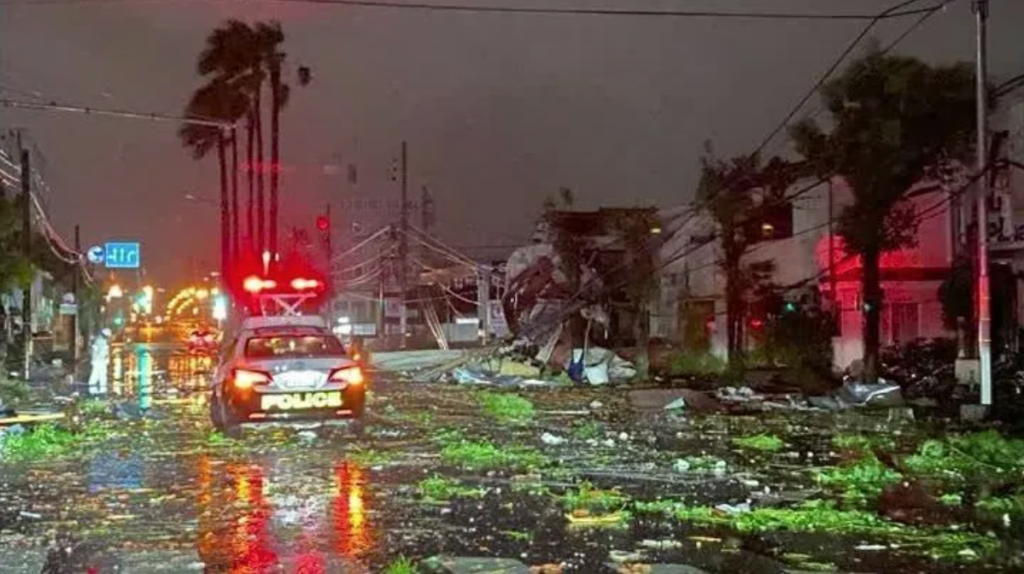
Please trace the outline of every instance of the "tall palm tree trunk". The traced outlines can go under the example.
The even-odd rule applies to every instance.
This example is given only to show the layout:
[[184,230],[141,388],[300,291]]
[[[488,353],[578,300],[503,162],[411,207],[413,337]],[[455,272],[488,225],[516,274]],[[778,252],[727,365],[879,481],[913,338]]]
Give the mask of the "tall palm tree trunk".
[[264,151],[262,128],[262,117],[261,100],[262,82],[255,92],[253,105],[255,115],[256,159],[256,167],[257,219],[257,251],[260,257],[267,248],[266,237],[265,204],[264,181],[265,168],[263,151]]
[[280,124],[281,102],[281,61],[275,57],[271,62],[270,71],[271,103],[271,156],[269,228],[269,248],[272,253],[276,253],[278,241],[279,199],[278,200],[280,176]]
[[239,198],[238,189],[239,184],[238,145],[238,127],[232,128],[231,142],[231,219],[232,217],[231,253],[232,261],[237,263],[240,258]]
[[229,191],[227,169],[226,146],[226,138],[222,130],[217,135],[217,150],[220,175],[220,199],[221,221],[221,271],[222,277],[226,276],[231,264],[230,257],[230,239],[231,235],[229,205]]
[[248,195],[247,208],[247,237],[246,239],[249,251],[254,252],[256,248],[256,241],[254,217],[255,197],[254,198],[255,186],[254,164],[255,121],[255,114],[250,110],[248,114],[246,152],[247,156],[246,169]]

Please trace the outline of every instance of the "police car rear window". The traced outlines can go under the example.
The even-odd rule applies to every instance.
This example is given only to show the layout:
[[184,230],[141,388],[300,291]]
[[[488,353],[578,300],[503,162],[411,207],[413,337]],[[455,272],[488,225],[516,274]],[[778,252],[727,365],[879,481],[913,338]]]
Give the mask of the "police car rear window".
[[336,337],[330,335],[314,334],[299,335],[285,334],[253,337],[247,340],[245,350],[245,357],[252,359],[276,359],[299,358],[336,357],[345,355],[344,347]]

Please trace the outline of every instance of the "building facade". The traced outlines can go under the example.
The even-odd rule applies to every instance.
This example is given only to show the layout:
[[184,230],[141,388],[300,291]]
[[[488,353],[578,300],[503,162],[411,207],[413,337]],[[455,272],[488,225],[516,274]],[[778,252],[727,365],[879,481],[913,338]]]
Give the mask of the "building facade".
[[[844,208],[852,203],[852,192],[841,178],[824,181],[801,181],[786,195],[795,199],[782,219],[762,224],[765,238],[753,244],[743,258],[744,266],[769,261],[773,268],[768,281],[785,300],[819,305],[834,312],[836,327],[833,339],[834,366],[841,370],[862,357],[863,311],[861,292],[861,266],[858,258],[847,254],[835,226]],[[725,277],[721,267],[722,254],[714,235],[717,227],[709,217],[691,205],[661,212],[667,238],[660,252],[663,268],[660,293],[651,329],[655,335],[680,342],[704,341],[707,351],[727,360],[725,301]],[[883,297],[882,346],[908,343],[913,340],[955,336],[944,327],[938,289],[951,271],[954,253],[954,234],[950,206],[952,185],[920,184],[908,194],[918,222],[915,246],[883,255],[881,263]],[[748,348],[755,346],[753,337],[746,338]]]

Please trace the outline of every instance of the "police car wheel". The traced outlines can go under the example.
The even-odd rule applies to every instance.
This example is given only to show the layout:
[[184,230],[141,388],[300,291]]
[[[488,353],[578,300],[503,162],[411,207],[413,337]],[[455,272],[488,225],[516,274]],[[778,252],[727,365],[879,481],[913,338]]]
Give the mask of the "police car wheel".
[[225,436],[232,438],[241,438],[242,430],[237,417],[231,409],[221,399],[220,404],[220,417],[222,421],[223,429],[222,431]]
[[211,401],[211,418],[216,429],[226,436],[233,438],[240,438],[241,434],[241,428],[236,416],[232,412],[224,403],[223,398],[213,398]]
[[220,401],[215,395],[211,395],[209,403],[210,409],[210,419],[213,426],[217,431],[223,432],[224,423],[223,422]]

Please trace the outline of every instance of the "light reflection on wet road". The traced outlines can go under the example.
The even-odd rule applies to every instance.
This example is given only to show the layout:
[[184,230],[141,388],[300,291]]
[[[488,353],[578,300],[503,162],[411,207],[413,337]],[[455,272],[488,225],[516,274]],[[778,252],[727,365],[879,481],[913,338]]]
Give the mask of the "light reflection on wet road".
[[134,552],[173,551],[178,558],[165,564],[147,563],[127,571],[181,571],[198,567],[208,572],[257,573],[283,568],[289,572],[365,572],[358,562],[374,549],[376,535],[370,513],[374,505],[368,470],[346,458],[345,427],[318,430],[315,442],[300,445],[296,429],[261,428],[246,435],[243,445],[212,438],[206,410],[206,392],[213,359],[153,345],[113,346],[110,385],[114,400],[144,406],[149,395],[155,399],[156,420],[116,422],[132,428],[76,464],[37,464],[23,473],[0,473],[12,497],[0,494],[3,504],[19,507],[40,518],[33,521],[17,520],[19,535],[12,538],[10,526],[0,516],[0,546],[39,544],[49,531],[68,534],[92,554],[67,558],[66,572],[82,572],[84,567],[120,565],[125,570]]
[[111,360],[109,376],[111,393],[116,397],[134,399],[148,408],[148,401],[155,397],[158,401],[205,391],[209,383],[209,377],[214,367],[214,359],[209,355],[189,353],[173,345],[154,343],[114,344],[111,349]]
[[196,547],[201,560],[212,570],[237,573],[262,572],[280,563],[289,564],[303,572],[333,572],[340,559],[351,559],[350,568],[370,550],[372,533],[367,517],[366,470],[350,462],[338,462],[331,468],[301,469],[282,459],[218,465],[205,455],[198,460],[199,485],[196,508],[198,513],[199,529]]
[[[46,572],[204,572],[250,574],[267,572],[338,573],[379,571],[398,556],[501,556],[530,564],[567,563],[566,572],[603,572],[612,551],[639,547],[648,561],[690,563],[708,572],[780,573],[788,570],[778,559],[781,551],[851,571],[992,572],[976,563],[936,562],[926,555],[883,546],[865,554],[853,545],[887,542],[882,538],[829,535],[738,533],[642,516],[624,528],[576,528],[570,525],[559,497],[573,480],[586,479],[599,488],[620,488],[635,500],[680,499],[697,506],[740,501],[752,491],[738,478],[795,492],[812,487],[801,467],[788,458],[766,467],[766,455],[747,455],[732,448],[729,432],[750,432],[751,419],[706,419],[707,430],[681,426],[666,430],[620,415],[629,411],[621,392],[583,389],[548,390],[530,395],[542,415],[534,425],[497,425],[475,409],[478,391],[455,385],[372,384],[372,419],[366,436],[358,439],[343,426],[314,429],[263,427],[234,442],[212,433],[205,396],[213,360],[150,344],[113,347],[111,383],[117,399],[136,405],[148,387],[153,395],[153,418],[108,420],[104,429],[110,436],[67,457],[0,466],[0,573],[40,572],[48,549],[57,567]],[[535,446],[554,463],[528,475],[521,469],[466,468],[448,462],[439,436],[465,432],[466,441],[488,441],[503,448]],[[671,461],[696,453],[720,457],[733,474],[721,477],[679,476]],[[814,454],[814,464],[832,459],[831,416],[820,430],[792,431],[789,437]],[[455,478],[460,486],[484,489],[486,494],[427,501],[419,490],[425,478]],[[586,417],[612,446],[593,438],[572,438],[574,430],[586,428],[574,414],[599,401],[607,418]],[[571,437],[564,447],[538,444],[542,432]],[[645,466],[652,480],[641,482],[632,478]],[[647,542],[669,541],[673,545],[652,551]]]

